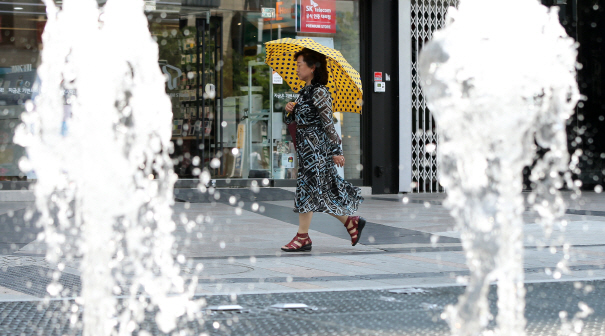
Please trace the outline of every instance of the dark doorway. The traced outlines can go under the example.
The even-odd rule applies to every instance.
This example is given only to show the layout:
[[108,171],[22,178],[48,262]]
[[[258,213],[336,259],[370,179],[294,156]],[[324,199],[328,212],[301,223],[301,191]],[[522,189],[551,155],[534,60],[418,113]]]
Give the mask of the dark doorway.
[[603,41],[605,37],[605,2],[601,0],[582,1],[572,0],[543,0],[544,4],[551,7],[557,6],[559,10],[559,17],[568,34],[579,42],[578,59],[580,66],[578,70],[578,81],[581,93],[586,98],[578,104],[576,111],[568,122],[567,132],[568,136],[568,147],[571,154],[579,148],[582,152],[579,165],[580,172],[576,177],[582,181],[583,189],[592,189],[597,185],[603,185],[605,154],[605,102],[603,98],[604,81],[603,64],[605,57]]

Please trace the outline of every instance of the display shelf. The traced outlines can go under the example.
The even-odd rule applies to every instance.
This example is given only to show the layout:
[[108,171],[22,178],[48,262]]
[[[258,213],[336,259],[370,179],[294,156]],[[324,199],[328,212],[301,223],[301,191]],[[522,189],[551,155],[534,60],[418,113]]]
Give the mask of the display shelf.
[[[233,143],[225,144],[224,143],[222,147],[225,149],[232,148],[233,148],[237,147],[235,142]],[[220,143],[218,144],[211,144],[211,148],[219,148],[221,147]]]

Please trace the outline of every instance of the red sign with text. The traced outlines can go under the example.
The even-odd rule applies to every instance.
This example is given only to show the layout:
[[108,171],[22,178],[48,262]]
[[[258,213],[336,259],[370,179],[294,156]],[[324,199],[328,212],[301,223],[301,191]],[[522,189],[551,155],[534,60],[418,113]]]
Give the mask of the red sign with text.
[[300,0],[301,5],[300,8],[300,23],[299,30],[300,32],[321,33],[330,33],[332,34],[336,33],[336,0]]

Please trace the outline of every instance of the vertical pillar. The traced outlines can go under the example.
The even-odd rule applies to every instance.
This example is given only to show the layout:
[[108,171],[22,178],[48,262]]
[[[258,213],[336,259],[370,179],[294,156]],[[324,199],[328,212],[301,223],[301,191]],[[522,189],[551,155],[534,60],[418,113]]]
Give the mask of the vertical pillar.
[[[368,53],[370,57],[369,71],[365,74],[370,78],[364,92],[364,101],[371,107],[367,112],[369,116],[369,125],[371,141],[364,150],[364,155],[369,155],[371,163],[369,167],[365,165],[364,170],[369,169],[371,174],[372,194],[387,194],[398,193],[399,187],[399,84],[403,79],[399,78],[398,39],[398,30],[393,28],[398,26],[398,2],[394,0],[374,0],[369,3],[371,21]],[[385,84],[385,92],[374,92],[374,74],[377,72],[382,74],[382,80]]]
[[399,43],[398,47],[399,61],[399,188],[398,192],[411,192],[412,174],[412,75],[411,66],[412,62],[411,37],[411,0],[398,0],[398,35]]

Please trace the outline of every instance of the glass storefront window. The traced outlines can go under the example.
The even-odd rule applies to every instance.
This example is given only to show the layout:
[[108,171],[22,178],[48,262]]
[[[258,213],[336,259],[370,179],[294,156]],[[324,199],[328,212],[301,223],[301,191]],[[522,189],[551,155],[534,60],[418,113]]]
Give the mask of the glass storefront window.
[[8,6],[11,10],[0,10],[0,181],[32,179],[36,176],[25,176],[20,170],[18,166],[19,159],[25,155],[24,149],[14,143],[13,139],[15,128],[21,123],[21,115],[25,110],[25,102],[34,96],[37,81],[36,70],[40,62],[39,54],[42,47],[42,34],[46,22],[44,5],[36,3],[25,3],[18,6]]
[[[354,68],[360,68],[359,1],[305,0],[270,1],[264,0],[183,0],[173,2],[147,1],[146,11],[150,30],[159,45],[159,65],[166,78],[166,91],[172,102],[173,122],[174,168],[180,179],[195,179],[201,169],[209,169],[213,178],[250,178],[295,179],[297,172],[296,154],[291,137],[283,120],[284,106],[298,97],[265,63],[264,42],[286,37],[295,38],[310,37],[323,44],[339,50]],[[36,69],[40,62],[41,36],[46,22],[44,5],[40,0],[19,10],[1,11],[0,19],[0,180],[16,180],[35,179],[34,175],[24,176],[18,168],[18,161],[25,154],[22,148],[13,143],[14,128],[18,125],[26,101],[35,97]],[[359,179],[361,175],[361,115],[335,112],[336,128],[341,131],[346,164],[342,172],[347,179]],[[309,5],[326,9],[317,18],[305,16],[304,11]],[[263,9],[274,9],[275,17],[263,18]]]
[[[187,6],[162,5],[159,1],[154,10],[149,12],[150,29],[160,45],[160,65],[167,77],[167,90],[173,102],[173,133],[175,170],[181,179],[193,178],[199,171],[194,168],[209,168],[213,178],[254,178],[295,179],[297,163],[292,139],[283,120],[285,104],[298,96],[264,63],[265,55],[264,42],[286,37],[295,38],[310,37],[323,44],[340,50],[352,66],[360,69],[359,1],[310,1],[306,0],[272,1],[233,0],[229,1],[189,1]],[[343,148],[348,161],[342,172],[347,179],[361,178],[360,116],[352,113],[335,113],[337,128],[342,132]],[[329,9],[329,20],[326,12],[319,18],[333,24],[330,28],[304,28],[304,24],[313,23],[311,19],[301,17],[304,7],[315,5]],[[263,8],[274,9],[275,18],[263,18]]]

